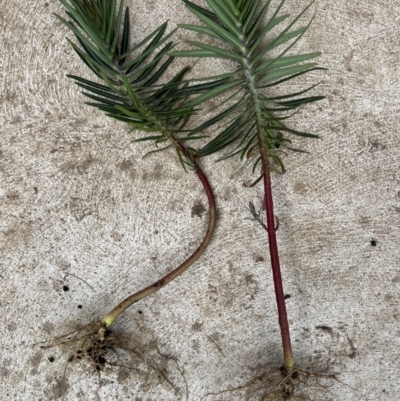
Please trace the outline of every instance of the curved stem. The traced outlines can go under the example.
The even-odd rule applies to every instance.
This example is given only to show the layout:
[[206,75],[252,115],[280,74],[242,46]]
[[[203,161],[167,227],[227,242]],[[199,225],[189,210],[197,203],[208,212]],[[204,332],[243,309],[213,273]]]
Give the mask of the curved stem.
[[[208,198],[209,208],[209,222],[207,231],[200,245],[191,256],[175,269],[158,281],[144,289],[130,296],[121,302],[101,320],[102,327],[100,330],[100,337],[104,336],[105,329],[109,328],[120,315],[128,308],[138,301],[154,293],[165,286],[171,281],[180,275],[196,261],[204,252],[209,244],[214,232],[216,224],[216,205],[214,195],[211,187],[206,176],[195,160],[194,167],[197,175],[203,186]],[[181,150],[185,157],[188,157],[188,153],[185,147],[176,139],[176,144]]]

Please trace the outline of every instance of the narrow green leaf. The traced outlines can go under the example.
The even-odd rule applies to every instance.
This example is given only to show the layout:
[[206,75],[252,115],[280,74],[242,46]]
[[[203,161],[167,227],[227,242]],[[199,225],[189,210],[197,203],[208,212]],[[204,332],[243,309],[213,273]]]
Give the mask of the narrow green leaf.
[[[311,20],[307,27],[303,28],[293,32],[289,32],[290,28],[296,24],[297,22],[311,6],[315,0],[314,0],[286,27],[281,33],[278,37],[274,39],[271,43],[264,47],[264,48],[254,59],[255,63],[259,61],[266,53],[268,51],[275,47],[280,45],[294,37],[301,35],[307,30],[311,22]],[[250,53],[253,54],[257,47],[253,45],[251,49]],[[273,21],[278,11],[277,10],[271,20]],[[270,25],[268,23],[267,27]],[[282,3],[285,1],[283,0]]]
[[128,75],[130,73],[136,68],[155,50],[163,44],[175,33],[176,29],[166,35],[161,39],[160,32],[157,34],[151,42],[137,58],[133,60],[129,63],[124,66],[124,70],[125,68]]
[[179,28],[180,28],[192,31],[206,35],[219,39],[222,39],[221,36],[216,33],[212,30],[208,28],[202,26],[186,24],[178,24]]
[[312,134],[304,132],[297,131],[286,127],[282,127],[268,126],[268,130],[281,131],[289,132],[290,133],[298,136],[314,138],[319,138],[319,136],[317,135]]
[[[120,50],[119,54],[123,54],[127,52],[129,46],[130,30],[129,12],[129,8],[127,6],[125,10],[124,25],[123,32]],[[127,58],[119,58],[120,64],[121,65],[123,65],[126,59]]]
[[153,83],[157,82],[160,77],[165,73],[173,61],[173,57],[168,57],[168,58],[160,67],[155,74],[146,81],[143,85],[143,86],[148,87],[152,85]]
[[119,58],[126,58],[141,47],[143,46],[161,31],[162,31],[161,36],[163,35],[167,26],[167,22],[165,22],[159,27],[146,37],[143,40],[123,54],[120,55]]
[[106,6],[107,0],[101,0],[101,12],[102,16],[101,23],[101,30],[103,38],[107,37],[106,36],[107,24],[108,13],[108,10]]
[[114,21],[116,9],[116,0],[110,0],[109,3],[109,16],[108,27],[106,37],[106,42],[109,43],[111,42],[112,38],[113,31],[114,25]]
[[[87,92],[82,92],[83,95],[97,101],[103,102],[103,103],[111,105],[116,105],[121,103],[117,103],[114,99],[108,99],[104,97],[100,97]],[[124,103],[120,104],[123,105]],[[122,100],[124,101],[123,98]]]
[[[271,0],[268,0],[266,4],[263,7],[261,11],[253,24],[249,30],[250,22],[251,22],[253,18],[253,14],[257,10],[252,10],[252,12],[249,16],[243,29],[246,33],[246,43],[248,44],[251,42],[252,38],[259,28],[259,27],[263,21],[267,12],[268,11]],[[257,36],[261,37],[262,33]]]
[[179,140],[180,142],[184,142],[188,141],[204,139],[204,138],[208,138],[207,134],[202,136],[193,136],[181,138]]
[[199,58],[197,57],[208,58],[222,58],[214,52],[206,50],[197,49],[195,50],[177,51],[169,53],[170,56],[177,57],[194,57]]
[[174,43],[170,42],[164,46],[145,67],[137,71],[135,71],[135,75],[141,74],[135,78],[132,82],[132,83],[136,84],[145,79],[153,72],[154,72],[161,60],[164,55],[168,53],[171,48],[172,48],[173,44]]
[[239,28],[241,27],[241,22],[230,12],[225,3],[217,0],[206,0],[207,3],[220,20],[225,26],[228,29],[233,33],[240,36],[241,32]]
[[[244,62],[246,59],[242,56],[236,53],[213,46],[207,45],[200,42],[194,41],[188,41],[186,42],[190,44],[196,46],[201,49],[215,54],[216,57],[225,58],[240,62]],[[202,56],[197,56],[200,57]]]
[[[287,19],[290,15],[286,14],[288,15],[283,15],[277,18],[273,21],[273,24],[268,24],[262,29],[260,33],[257,34],[257,38],[251,44],[250,50],[249,54],[254,54],[261,42],[265,37],[270,30],[275,26]],[[256,31],[252,32],[255,33]],[[252,33],[251,38],[253,35]],[[250,41],[247,42],[250,43]]]
[[227,5],[230,9],[231,12],[233,12],[236,18],[239,19],[240,15],[240,10],[238,8],[237,4],[232,0],[226,0],[227,4]]
[[[244,38],[243,34],[238,30],[234,33],[228,31],[215,22],[211,19],[195,11],[192,12],[215,33],[209,36],[216,36],[220,39],[224,39],[228,41],[231,45],[239,51],[242,52],[244,51],[245,47],[242,41]],[[193,30],[190,24],[187,29]],[[205,33],[207,32],[202,32]]]
[[240,102],[230,107],[209,120],[198,127],[193,131],[197,132],[204,131],[204,130],[220,121],[224,118],[229,115],[240,106]]
[[239,20],[242,21],[243,27],[243,31],[246,32],[248,27],[253,19],[255,11],[256,11],[260,2],[260,0],[248,1],[249,0],[242,2],[239,3],[238,6],[241,10],[240,17],[239,15]]
[[319,67],[315,67],[310,69],[290,76],[282,79],[278,81],[273,82],[273,83],[260,86],[258,87],[261,88],[265,88],[275,86],[280,84],[284,82],[295,78],[306,73],[316,70],[328,70],[325,68]]
[[81,82],[81,83],[103,91],[110,91],[110,87],[109,89],[108,87],[80,77],[73,75],[67,74],[66,76],[76,81]]
[[264,95],[260,95],[260,97],[262,100],[274,102],[277,100],[280,100],[294,97],[299,96],[313,89],[319,85],[321,83],[318,83],[306,89],[299,92],[289,94],[285,95],[270,97],[268,97]]
[[[84,43],[86,47],[90,49],[90,51],[94,53],[104,64],[110,67],[112,67],[112,63],[110,57],[105,55],[91,42],[77,29],[75,27],[73,24],[67,21],[63,18],[57,15],[56,16],[62,23],[68,27],[81,42],[82,43]],[[71,44],[73,43],[69,41]]]
[[115,105],[115,109],[119,111],[120,111],[127,116],[140,121],[140,123],[144,123],[142,124],[147,125],[151,124],[151,122],[147,120],[147,119],[142,113],[135,111],[137,112],[128,109],[127,106],[119,105]]
[[124,5],[124,0],[120,0],[120,2],[118,14],[117,21],[115,24],[115,31],[113,40],[110,47],[110,51],[115,54],[118,41],[120,28],[122,20],[123,11]]
[[305,64],[273,70],[266,75],[257,82],[260,84],[262,84],[266,82],[278,79],[296,74],[313,68],[317,64],[313,63],[307,63]]
[[269,69],[285,67],[289,65],[294,64],[312,59],[320,56],[322,54],[319,52],[314,52],[316,53],[311,53],[293,56],[281,57],[274,60],[270,60],[262,64],[256,68],[254,74],[259,74],[264,72]]
[[245,81],[244,79],[240,79],[226,84],[221,85],[216,88],[215,88],[204,94],[199,96],[187,104],[187,107],[194,107],[199,105],[206,101],[215,97],[235,87],[244,83]]
[[325,96],[312,96],[314,97],[310,97],[302,98],[290,101],[278,102],[277,103],[282,106],[289,107],[298,107],[304,104],[309,103],[310,103],[325,99]]
[[173,145],[168,145],[168,146],[161,148],[151,151],[147,152],[143,157],[143,159],[148,157],[152,154],[160,152],[167,149],[171,147]]
[[137,142],[152,141],[156,141],[165,137],[162,135],[156,135],[154,136],[150,136],[142,138],[135,139],[133,142]]
[[189,10],[194,13],[194,10],[199,12],[210,19],[217,20],[217,16],[213,13],[206,9],[201,7],[190,1],[186,0],[182,0],[186,5]]
[[[258,63],[267,52],[280,45],[296,37],[301,35],[305,32],[307,28],[301,28],[297,30],[283,35],[280,35],[275,39],[259,51],[253,58],[253,64]],[[249,53],[253,54],[253,50],[257,49],[254,45]]]

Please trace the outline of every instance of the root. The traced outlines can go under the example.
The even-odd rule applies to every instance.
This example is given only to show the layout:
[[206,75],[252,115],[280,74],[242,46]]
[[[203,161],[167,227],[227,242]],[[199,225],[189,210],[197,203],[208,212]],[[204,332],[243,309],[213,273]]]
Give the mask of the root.
[[[68,366],[75,361],[81,361],[90,365],[93,371],[99,375],[103,371],[108,367],[110,368],[125,369],[129,371],[134,371],[144,377],[144,385],[154,386],[154,380],[148,384],[152,371],[157,378],[171,388],[175,394],[177,400],[188,399],[188,386],[183,371],[175,358],[161,353],[157,346],[153,345],[149,346],[145,345],[141,345],[125,337],[113,333],[109,330],[105,330],[101,322],[97,322],[82,327],[66,334],[55,338],[48,342],[42,343],[41,348],[46,349],[58,346],[69,355],[64,369],[63,378],[65,377]],[[175,380],[170,378],[170,373],[167,369],[167,365],[171,360],[175,366],[175,374],[181,377],[183,381],[180,386],[174,384]],[[153,354],[151,358],[146,357],[147,352]],[[144,372],[142,367],[144,364]]]
[[[318,374],[299,369],[295,369],[292,373],[288,374],[284,368],[272,368],[263,374],[253,378],[241,386],[216,393],[208,393],[201,399],[202,401],[211,396],[218,397],[212,399],[214,401],[232,400],[233,392],[238,396],[240,400],[249,401],[305,401],[318,400],[315,398],[310,398],[307,390],[316,389],[319,395],[325,394],[325,396],[317,399],[326,401],[326,394],[335,382],[347,385],[338,380],[336,374]],[[224,395],[229,397],[225,399]]]

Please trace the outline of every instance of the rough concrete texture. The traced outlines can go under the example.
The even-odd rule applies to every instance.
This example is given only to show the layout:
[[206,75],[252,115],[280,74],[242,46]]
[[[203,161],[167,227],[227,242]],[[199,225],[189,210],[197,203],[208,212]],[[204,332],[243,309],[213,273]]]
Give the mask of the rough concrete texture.
[[[69,73],[92,77],[65,40],[68,32],[51,14],[64,12],[58,1],[3,0],[0,9],[1,32],[0,243],[1,320],[0,329],[1,400],[113,400],[152,401],[161,400],[218,401],[261,400],[262,391],[250,399],[244,390],[213,394],[240,386],[281,362],[280,340],[265,233],[250,219],[245,207],[250,200],[261,201],[262,187],[245,188],[242,182],[252,178],[248,172],[236,179],[231,172],[239,167],[239,160],[216,163],[211,159],[203,163],[217,193],[219,220],[216,236],[201,261],[170,285],[130,308],[114,327],[138,345],[131,360],[119,350],[111,355],[120,364],[96,373],[86,362],[67,362],[68,355],[60,347],[41,349],[38,343],[100,318],[108,309],[130,293],[147,286],[188,256],[199,242],[206,228],[206,199],[194,175],[183,173],[173,153],[142,159],[149,147],[131,142],[141,135],[85,105],[79,90],[65,75]],[[400,249],[399,245],[400,189],[399,111],[400,107],[400,7],[398,1],[319,0],[311,7],[319,12],[310,30],[297,47],[297,51],[323,51],[319,63],[329,69],[292,84],[292,89],[324,79],[317,92],[328,97],[317,105],[309,106],[293,119],[292,125],[321,135],[323,139],[301,143],[311,154],[290,154],[286,159],[287,174],[273,177],[276,213],[280,221],[278,236],[296,362],[302,368],[318,372],[338,373],[341,383],[333,382],[328,390],[317,386],[305,387],[310,400],[343,401],[397,401],[400,390]],[[194,19],[178,1],[130,1],[135,42],[166,19],[174,25]],[[223,64],[215,61],[196,65],[193,74],[220,70]],[[288,1],[286,7],[293,12],[304,7],[309,0]]]

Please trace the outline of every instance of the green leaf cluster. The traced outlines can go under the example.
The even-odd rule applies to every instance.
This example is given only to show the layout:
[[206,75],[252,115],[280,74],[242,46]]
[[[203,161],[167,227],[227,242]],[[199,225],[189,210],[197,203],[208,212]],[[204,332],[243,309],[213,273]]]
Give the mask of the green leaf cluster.
[[[130,44],[131,31],[128,8],[124,6],[124,1],[110,0],[59,0],[66,8],[67,19],[57,16],[75,35],[77,43],[70,42],[75,51],[100,80],[95,82],[73,75],[68,75],[83,89],[83,93],[89,100],[87,104],[98,108],[111,117],[128,123],[131,127],[149,133],[136,141],[153,141],[157,147],[152,153],[172,147],[176,150],[183,166],[195,158],[209,155],[229,148],[228,152],[222,158],[240,155],[241,159],[253,164],[253,172],[261,162],[260,146],[264,147],[271,161],[271,168],[278,172],[284,171],[281,155],[285,149],[300,151],[291,147],[291,136],[316,138],[316,135],[291,129],[285,121],[305,104],[322,100],[322,96],[307,95],[317,84],[298,92],[272,96],[268,95],[268,90],[314,70],[321,70],[313,60],[321,53],[310,53],[293,55],[289,52],[307,30],[311,22],[304,26],[296,27],[312,3],[283,28],[279,29],[282,23],[289,19],[289,14],[280,14],[286,0],[282,0],[276,9],[270,9],[271,0],[206,0],[208,8],[202,7],[188,0],[182,0],[190,11],[200,20],[201,25],[182,24],[181,27],[210,37],[217,46],[197,41],[187,41],[193,48],[189,50],[175,51],[171,38],[175,31],[167,33],[167,22],[161,25],[142,40],[134,45]],[[185,79],[188,67],[183,68],[169,81],[161,84],[174,59],[178,57],[208,57],[229,59],[238,67],[219,75],[201,78],[200,83]],[[190,117],[198,112],[203,104],[212,99],[217,99],[222,109],[213,118],[193,129],[185,128]],[[187,142],[204,138],[204,132],[217,123],[224,127],[218,135],[199,150],[186,146]],[[234,104],[224,108],[225,104]]]
[[[200,131],[215,123],[229,119],[220,133],[199,151],[201,156],[209,155],[222,150],[236,142],[236,146],[224,158],[239,154],[242,158],[253,162],[253,172],[262,158],[255,150],[263,145],[272,163],[270,168],[279,172],[284,170],[280,155],[285,148],[293,150],[289,135],[315,138],[319,136],[289,128],[285,121],[293,111],[308,103],[315,102],[324,98],[323,96],[302,96],[317,86],[314,85],[299,92],[272,97],[267,95],[268,88],[276,87],[288,81],[314,70],[322,70],[312,60],[321,53],[309,53],[289,56],[289,52],[307,30],[311,22],[299,28],[295,27],[312,3],[276,34],[272,34],[290,15],[280,13],[286,0],[282,0],[275,10],[270,10],[270,0],[206,0],[208,10],[188,0],[182,0],[190,11],[201,21],[202,25],[181,24],[181,27],[210,37],[220,45],[210,45],[206,43],[194,41],[186,41],[195,49],[170,52],[172,56],[203,58],[208,57],[228,59],[240,67],[224,75],[226,79],[207,92],[199,94],[188,103],[193,107],[227,92],[237,97],[234,105],[221,112],[209,122],[197,128]],[[218,77],[206,77],[210,80]],[[260,143],[260,132],[263,138]]]
[[[195,114],[196,108],[187,100],[192,92],[183,78],[190,68],[186,67],[165,83],[159,83],[175,57],[167,55],[175,46],[171,38],[174,32],[167,33],[167,23],[164,23],[135,45],[130,45],[131,30],[128,7],[124,8],[124,0],[120,1],[118,6],[116,0],[60,0],[66,9],[67,19],[57,15],[58,19],[70,29],[75,36],[77,43],[69,42],[79,56],[99,79],[100,83],[73,75],[69,75],[83,91],[84,95],[91,100],[86,103],[103,111],[111,117],[128,123],[131,127],[151,134],[136,141],[153,141],[158,148],[153,152],[162,150],[172,146],[176,149],[182,164],[193,158],[192,149],[182,146],[183,142],[196,140],[203,137],[185,132],[184,127],[191,115]],[[212,84],[194,85],[196,94],[209,90],[213,85]],[[164,145],[158,149],[159,144]]]

